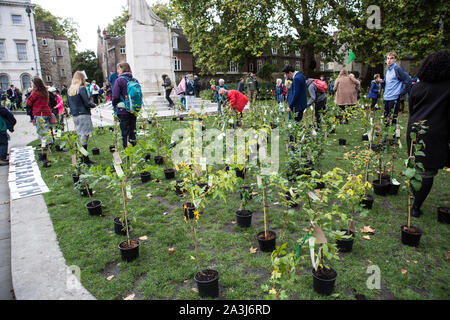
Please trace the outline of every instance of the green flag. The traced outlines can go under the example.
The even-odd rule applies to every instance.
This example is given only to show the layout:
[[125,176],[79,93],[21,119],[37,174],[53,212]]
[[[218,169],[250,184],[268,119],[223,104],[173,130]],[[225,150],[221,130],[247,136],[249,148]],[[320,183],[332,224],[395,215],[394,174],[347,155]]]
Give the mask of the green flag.
[[356,59],[356,56],[350,48],[349,53],[348,60],[348,64],[349,64],[354,60]]

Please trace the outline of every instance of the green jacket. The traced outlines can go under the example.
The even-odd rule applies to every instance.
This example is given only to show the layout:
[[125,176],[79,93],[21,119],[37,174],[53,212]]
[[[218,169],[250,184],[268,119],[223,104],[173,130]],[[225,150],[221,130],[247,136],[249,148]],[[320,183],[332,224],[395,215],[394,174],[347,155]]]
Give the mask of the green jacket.
[[2,133],[7,131],[7,128],[5,120],[0,116],[0,132],[2,132]]

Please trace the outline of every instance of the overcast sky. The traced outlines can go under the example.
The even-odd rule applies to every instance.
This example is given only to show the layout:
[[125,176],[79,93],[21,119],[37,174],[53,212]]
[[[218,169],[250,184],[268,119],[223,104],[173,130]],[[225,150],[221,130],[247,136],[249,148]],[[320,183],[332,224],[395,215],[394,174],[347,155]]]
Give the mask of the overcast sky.
[[[32,4],[37,4],[49,11],[54,15],[63,18],[71,17],[76,22],[79,24],[79,29],[78,34],[81,40],[78,42],[77,49],[79,52],[87,49],[93,50],[96,54],[97,48],[97,33],[98,25],[103,30],[114,18],[122,13],[122,7],[127,5],[127,0],[80,0],[76,1],[70,0],[31,0]],[[147,0],[147,4],[151,4],[157,2],[154,0]]]

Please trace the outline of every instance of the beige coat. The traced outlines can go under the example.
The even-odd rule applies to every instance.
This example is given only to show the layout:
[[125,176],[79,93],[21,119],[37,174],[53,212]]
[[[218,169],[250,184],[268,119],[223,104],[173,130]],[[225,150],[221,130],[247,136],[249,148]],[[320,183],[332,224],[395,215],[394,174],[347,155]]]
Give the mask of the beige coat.
[[335,83],[334,89],[336,94],[335,95],[335,101],[336,105],[344,106],[345,105],[357,105],[357,88],[359,87],[359,83],[356,79],[354,83],[349,76],[341,76],[343,77],[338,77]]

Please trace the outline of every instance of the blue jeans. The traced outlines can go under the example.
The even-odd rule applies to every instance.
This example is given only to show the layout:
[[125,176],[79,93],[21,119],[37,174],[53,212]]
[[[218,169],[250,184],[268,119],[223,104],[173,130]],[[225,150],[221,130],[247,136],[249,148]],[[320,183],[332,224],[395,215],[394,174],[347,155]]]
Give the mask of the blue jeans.
[[397,122],[398,115],[400,108],[400,103],[399,99],[395,100],[384,100],[384,115],[386,123],[388,123],[387,120],[390,115],[392,111],[393,108],[394,110],[392,123],[394,126]]
[[8,137],[6,132],[0,132],[0,159],[2,160],[6,160],[7,156],[8,146]]

